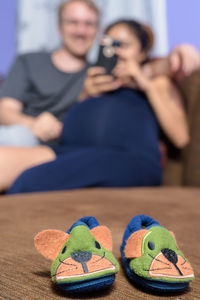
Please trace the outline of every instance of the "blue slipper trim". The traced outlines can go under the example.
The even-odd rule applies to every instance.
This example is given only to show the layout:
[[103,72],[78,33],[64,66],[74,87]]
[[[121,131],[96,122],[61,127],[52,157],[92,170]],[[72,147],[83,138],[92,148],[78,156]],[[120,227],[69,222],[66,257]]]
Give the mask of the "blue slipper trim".
[[174,283],[165,281],[157,280],[151,280],[141,277],[136,274],[130,269],[129,264],[130,260],[125,257],[124,252],[124,248],[129,237],[133,232],[143,229],[143,225],[144,226],[146,230],[154,226],[161,226],[160,223],[146,215],[139,215],[132,218],[132,219],[127,226],[125,230],[122,242],[120,249],[122,260],[123,267],[125,271],[127,276],[130,280],[132,282],[142,287],[149,289],[153,291],[166,292],[182,292],[188,289],[189,287],[189,282],[178,283]]
[[67,232],[69,235],[71,231],[74,227],[79,226],[85,226],[89,228],[90,230],[100,225],[96,218],[91,216],[85,216],[87,217],[83,217],[74,223],[71,227]]
[[88,292],[97,291],[108,288],[110,286],[114,283],[115,279],[115,274],[111,275],[103,276],[102,277],[88,280],[75,282],[67,284],[65,283],[58,283],[56,284],[61,290],[66,291],[71,293]]

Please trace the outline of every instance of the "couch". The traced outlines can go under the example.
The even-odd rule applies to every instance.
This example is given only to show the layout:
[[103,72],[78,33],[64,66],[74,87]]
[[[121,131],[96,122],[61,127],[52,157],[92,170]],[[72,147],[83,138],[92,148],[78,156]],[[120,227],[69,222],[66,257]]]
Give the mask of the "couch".
[[[0,299],[14,300],[19,299],[27,300],[86,299],[96,299],[117,300],[131,299],[135,300],[178,299],[186,300],[191,299],[200,299],[200,243],[198,230],[200,217],[200,156],[200,136],[199,132],[200,126],[200,70],[185,80],[181,88],[186,101],[187,111],[191,135],[191,141],[187,148],[181,152],[169,145],[168,149],[169,157],[165,166],[164,187],[144,188],[104,189],[87,189],[81,190],[26,194],[10,196],[0,196],[0,226],[1,230],[0,257],[1,266],[0,285]],[[34,247],[33,239],[36,233],[44,229],[52,228],[62,230],[66,230],[74,221],[85,215],[95,216],[101,223],[106,225],[112,230],[115,256],[121,263],[119,249],[125,227],[133,216],[141,213],[146,214],[158,220],[161,224],[175,233],[180,248],[191,262],[197,279],[191,284],[191,288],[185,293],[180,295],[170,295],[162,296],[149,294],[131,285],[125,276],[122,268],[117,276],[116,281],[112,288],[106,291],[83,296],[72,297],[61,294],[51,283],[50,274],[50,262],[41,257]],[[197,187],[185,187],[188,185]]]
[[188,146],[182,151],[176,149],[168,142],[168,157],[167,162],[164,169],[164,185],[168,185],[172,186],[176,185],[193,186],[200,186],[200,70],[198,70],[189,77],[185,79],[181,86],[181,90],[185,103],[189,125],[190,133],[190,142]]

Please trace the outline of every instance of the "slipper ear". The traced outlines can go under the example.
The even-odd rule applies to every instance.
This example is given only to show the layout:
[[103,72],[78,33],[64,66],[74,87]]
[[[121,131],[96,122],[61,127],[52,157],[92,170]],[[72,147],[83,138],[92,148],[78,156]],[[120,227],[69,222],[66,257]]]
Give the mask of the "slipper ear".
[[126,259],[127,258],[134,258],[141,257],[142,255],[142,241],[144,237],[149,231],[144,229],[137,231],[132,234],[128,239],[125,246],[124,251]]
[[45,230],[41,232],[40,232],[35,236],[34,241],[36,249],[46,258],[52,260],[52,261],[56,259],[57,255],[58,255],[60,250],[63,245],[68,239],[70,235],[62,231],[56,230]]
[[92,235],[95,237],[98,242],[100,242],[103,247],[110,251],[112,251],[112,238],[110,230],[105,226],[96,226],[98,227],[94,227],[91,231]]

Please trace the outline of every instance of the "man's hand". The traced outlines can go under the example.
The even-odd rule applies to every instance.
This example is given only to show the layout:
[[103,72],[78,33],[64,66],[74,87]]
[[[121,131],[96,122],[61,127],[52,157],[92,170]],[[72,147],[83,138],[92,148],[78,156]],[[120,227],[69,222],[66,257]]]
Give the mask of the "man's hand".
[[32,124],[31,129],[34,135],[40,139],[41,141],[46,142],[57,138],[60,137],[63,125],[62,122],[58,121],[56,117],[54,117],[51,113],[47,112],[43,112],[45,113],[41,113],[38,117],[37,116],[34,120]]
[[191,73],[200,68],[200,54],[197,49],[193,46],[188,44],[181,44],[183,45],[176,46],[172,51],[169,56],[169,60],[171,71],[174,75],[175,79],[179,81],[181,81],[185,77],[190,75]]
[[145,74],[149,78],[154,78],[158,76],[165,75],[173,78],[180,82],[187,76],[188,76],[193,72],[200,68],[200,55],[196,48],[191,45],[187,44],[183,44],[175,47],[167,57],[164,57],[150,60],[148,63],[144,64],[142,68]]
[[92,67],[88,69],[86,77],[84,84],[83,89],[79,97],[80,102],[81,101],[91,96],[97,96],[103,93],[104,93],[118,89],[121,85],[121,81],[114,79],[115,78],[111,75],[106,75],[105,73],[105,69],[101,67]]

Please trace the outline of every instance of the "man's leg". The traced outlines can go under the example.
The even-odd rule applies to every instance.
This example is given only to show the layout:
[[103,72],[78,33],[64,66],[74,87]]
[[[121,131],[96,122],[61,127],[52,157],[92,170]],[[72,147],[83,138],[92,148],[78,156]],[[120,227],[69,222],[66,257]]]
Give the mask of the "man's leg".
[[0,126],[0,146],[14,146],[31,147],[40,145],[40,142],[38,138],[34,136],[30,129],[24,126],[20,125],[12,125],[8,126]]
[[56,156],[52,149],[47,146],[42,146],[26,148],[24,147],[3,147],[3,145],[0,149],[0,191],[4,191],[8,189],[14,181],[22,172],[28,168],[47,162],[54,160]]

